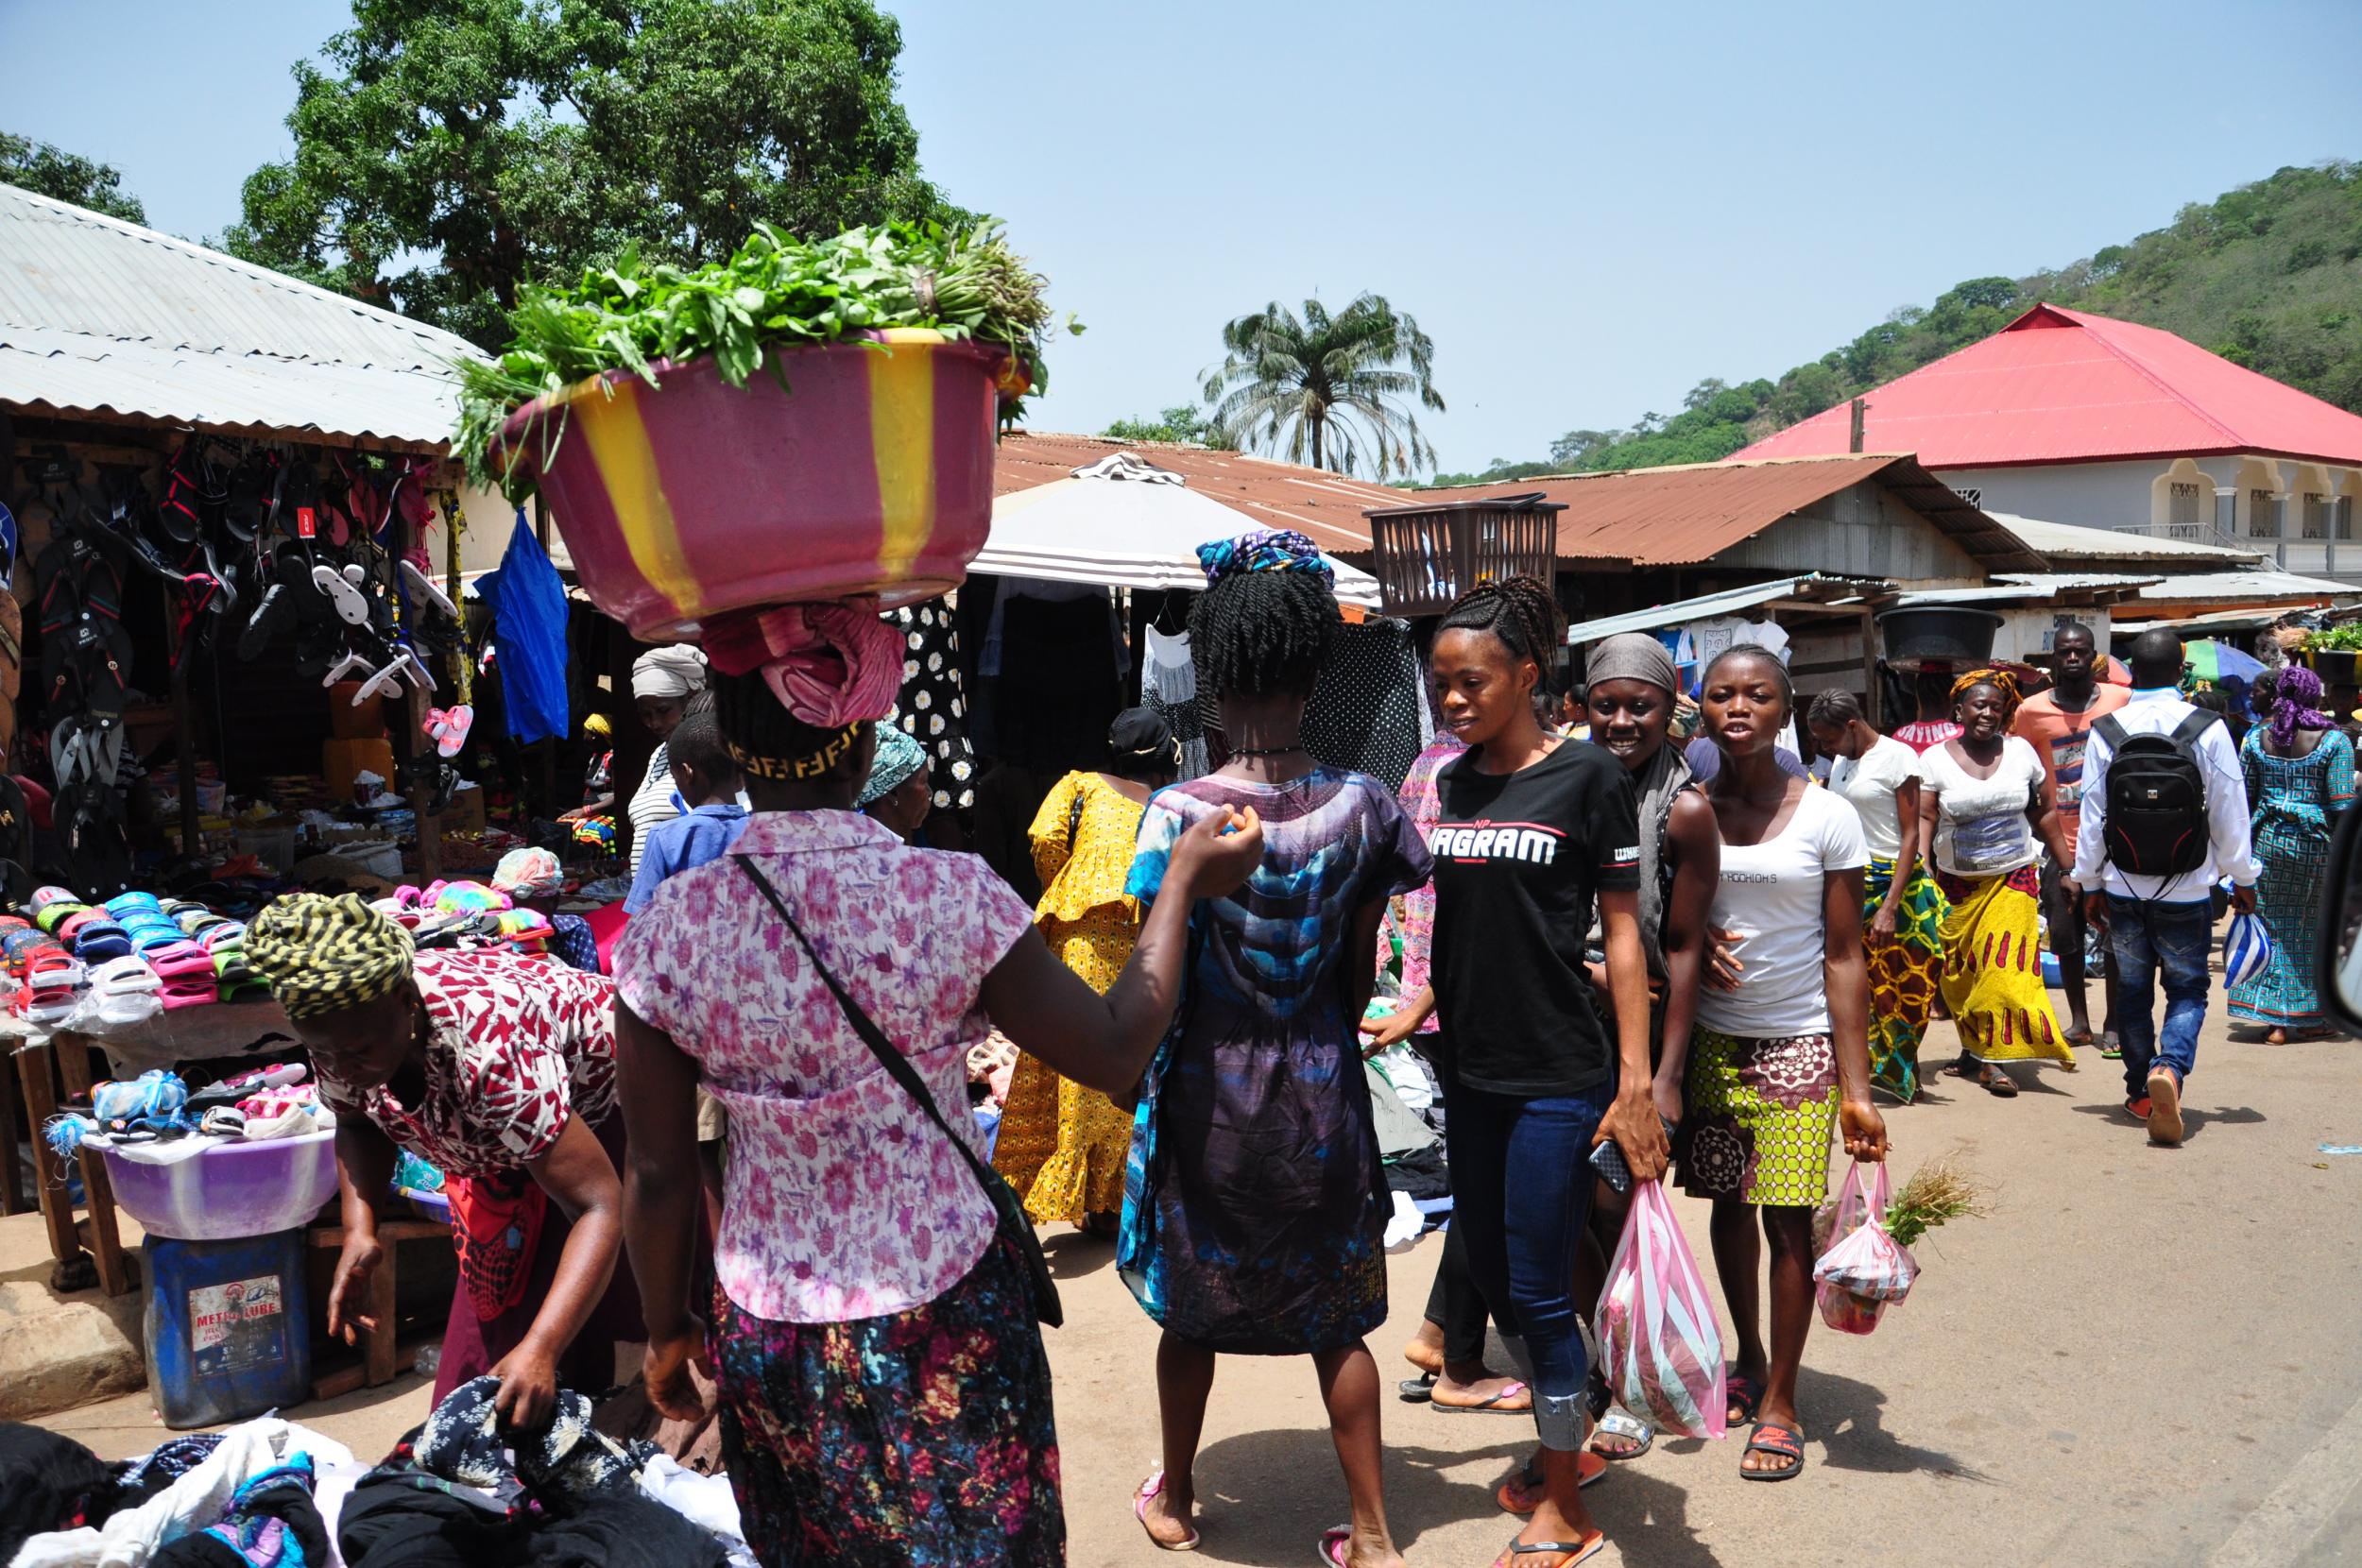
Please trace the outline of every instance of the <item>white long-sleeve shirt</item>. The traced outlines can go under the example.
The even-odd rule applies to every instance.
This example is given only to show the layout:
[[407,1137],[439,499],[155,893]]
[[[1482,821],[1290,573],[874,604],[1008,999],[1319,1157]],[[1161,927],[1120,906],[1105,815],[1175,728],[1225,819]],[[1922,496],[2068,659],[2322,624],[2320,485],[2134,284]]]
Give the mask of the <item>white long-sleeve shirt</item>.
[[[2251,842],[2251,812],[2241,762],[2226,724],[2208,724],[2194,747],[2204,787],[2209,827],[2208,857],[2197,869],[2176,877],[2129,877],[2111,863],[2103,867],[2107,782],[2113,749],[2101,725],[2094,725],[2085,754],[2081,805],[2074,879],[2086,890],[2101,887],[2114,895],[2143,901],[2196,902],[2206,898],[2215,883],[2227,874],[2238,886],[2251,886],[2259,875]],[[2128,736],[2170,734],[2196,707],[2182,699],[2177,688],[2134,689],[2129,703],[2114,714]]]

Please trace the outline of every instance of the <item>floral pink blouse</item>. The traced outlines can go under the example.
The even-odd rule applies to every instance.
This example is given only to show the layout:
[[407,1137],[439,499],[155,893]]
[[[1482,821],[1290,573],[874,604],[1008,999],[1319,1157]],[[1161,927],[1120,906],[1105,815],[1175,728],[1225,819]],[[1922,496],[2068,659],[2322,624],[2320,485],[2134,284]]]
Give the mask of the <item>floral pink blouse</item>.
[[[734,1304],[754,1316],[787,1322],[835,1322],[899,1312],[935,1299],[967,1274],[991,1240],[996,1217],[968,1167],[927,1116],[877,1064],[779,915],[730,857],[672,877],[626,929],[614,956],[618,997],[700,1065],[702,1082],[729,1113],[725,1213],[715,1253],[719,1283]],[[978,997],[984,980],[1031,925],[1032,910],[975,856],[911,848],[881,825],[849,810],[757,814],[733,852],[755,857],[839,981],[916,1066],[952,1127],[971,1134],[965,1068],[967,1050],[989,1032]]]

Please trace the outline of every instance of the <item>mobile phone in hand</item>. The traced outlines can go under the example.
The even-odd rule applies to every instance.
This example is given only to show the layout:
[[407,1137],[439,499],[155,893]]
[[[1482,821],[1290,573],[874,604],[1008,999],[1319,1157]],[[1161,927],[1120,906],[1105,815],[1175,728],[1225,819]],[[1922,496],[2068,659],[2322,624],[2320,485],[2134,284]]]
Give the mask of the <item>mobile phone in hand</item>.
[[1590,1155],[1590,1163],[1598,1176],[1618,1194],[1629,1193],[1632,1184],[1632,1174],[1619,1147],[1612,1137],[1595,1145]]

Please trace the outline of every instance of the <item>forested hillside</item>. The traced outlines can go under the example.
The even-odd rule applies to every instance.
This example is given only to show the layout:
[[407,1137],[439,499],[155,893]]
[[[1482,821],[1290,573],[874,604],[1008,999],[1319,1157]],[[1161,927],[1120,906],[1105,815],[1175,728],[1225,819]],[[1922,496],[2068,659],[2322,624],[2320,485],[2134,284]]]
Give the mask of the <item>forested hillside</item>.
[[1439,475],[1435,483],[1450,484],[1720,460],[1743,446],[1983,338],[2040,300],[2155,326],[2356,413],[2362,413],[2362,164],[2341,161],[2313,168],[2284,168],[2271,178],[2182,210],[2171,225],[2063,267],[2016,279],[1991,277],[1965,281],[1926,307],[1903,306],[1847,344],[1778,377],[1735,384],[1709,378],[1691,391],[1678,415],[1646,414],[1628,430],[1572,430],[1533,461],[1498,463],[1483,472]]

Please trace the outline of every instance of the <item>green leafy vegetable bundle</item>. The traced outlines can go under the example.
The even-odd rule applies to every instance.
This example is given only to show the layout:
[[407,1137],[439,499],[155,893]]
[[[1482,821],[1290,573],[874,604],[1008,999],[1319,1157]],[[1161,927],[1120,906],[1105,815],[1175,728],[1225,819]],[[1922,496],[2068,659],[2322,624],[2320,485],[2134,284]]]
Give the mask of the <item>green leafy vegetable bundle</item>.
[[1040,276],[1009,248],[996,222],[959,230],[898,223],[806,243],[762,225],[727,261],[693,268],[642,262],[629,249],[612,266],[588,271],[573,288],[526,284],[507,317],[513,339],[497,360],[460,363],[461,399],[454,446],[474,480],[514,489],[497,442],[505,423],[522,405],[608,371],[625,371],[659,386],[663,366],[710,356],[724,380],[740,386],[762,366],[780,374],[769,349],[838,342],[875,329],[919,328],[1009,348],[1016,362],[1001,381],[1004,417],[1013,417],[1022,396],[1047,386],[1041,349],[1053,328]]

